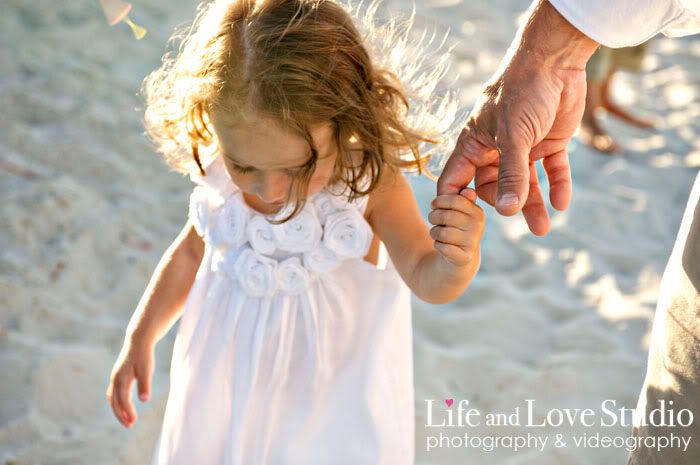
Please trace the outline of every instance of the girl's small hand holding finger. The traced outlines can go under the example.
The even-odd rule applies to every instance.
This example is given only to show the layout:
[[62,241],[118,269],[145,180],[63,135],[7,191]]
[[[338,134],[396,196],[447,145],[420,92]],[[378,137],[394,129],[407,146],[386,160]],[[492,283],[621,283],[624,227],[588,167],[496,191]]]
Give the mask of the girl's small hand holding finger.
[[431,238],[435,241],[434,248],[450,263],[458,267],[465,266],[479,259],[479,248],[485,225],[484,211],[475,203],[476,193],[472,188],[465,188],[458,194],[447,194],[437,196],[431,203],[432,210],[428,216],[430,223],[435,225],[430,231]]

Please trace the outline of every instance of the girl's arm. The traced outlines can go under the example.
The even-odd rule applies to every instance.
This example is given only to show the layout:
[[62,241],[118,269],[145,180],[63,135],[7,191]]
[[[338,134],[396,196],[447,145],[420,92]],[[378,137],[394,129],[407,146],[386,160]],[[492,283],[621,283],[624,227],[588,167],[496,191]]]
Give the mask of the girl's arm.
[[437,304],[446,303],[455,299],[465,290],[477,272],[480,262],[479,246],[484,227],[483,211],[472,201],[460,195],[440,196],[431,203],[434,209],[429,218],[432,223],[440,226],[429,229],[421,215],[411,188],[405,178],[399,173],[394,173],[387,169],[380,180],[378,188],[371,193],[368,202],[368,222],[386,245],[389,254],[399,274],[417,297],[427,302]]
[[162,256],[134,313],[127,327],[127,338],[138,338],[140,342],[147,342],[155,345],[168,331],[181,314],[183,309],[183,305],[190,290],[204,253],[204,243],[189,220],[177,237]]

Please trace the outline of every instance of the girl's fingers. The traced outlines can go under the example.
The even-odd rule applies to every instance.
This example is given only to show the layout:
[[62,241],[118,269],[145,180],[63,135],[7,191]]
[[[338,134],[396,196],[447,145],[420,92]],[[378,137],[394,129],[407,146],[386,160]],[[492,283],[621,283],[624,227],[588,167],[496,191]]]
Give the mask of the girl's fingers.
[[475,203],[477,199],[477,195],[475,190],[471,188],[467,187],[466,187],[460,191],[460,195],[461,195],[469,200]]
[[122,379],[120,383],[117,386],[117,401],[124,413],[123,415],[127,423],[132,423],[136,418],[136,413],[130,398],[131,388],[134,379],[132,373],[126,375],[126,379]]
[[[476,236],[480,237],[483,233],[485,226],[484,216],[482,210],[477,214],[471,215],[467,215],[460,211],[442,209],[438,209],[429,213],[428,218],[429,222],[437,227],[455,228],[461,231],[462,238],[467,239]],[[447,242],[454,242],[448,240]],[[462,242],[457,243],[462,244]]]
[[450,226],[455,227],[464,231],[470,231],[475,221],[473,217],[466,215],[460,211],[443,209],[438,209],[430,212],[428,216],[428,221],[432,224],[438,226]]
[[116,418],[126,427],[127,425],[125,414],[123,409],[119,403],[118,397],[116,393],[118,389],[118,382],[115,380],[112,385],[112,389],[109,398],[111,407]]
[[442,209],[456,210],[468,215],[477,217],[478,218],[483,217],[483,210],[474,201],[467,198],[469,196],[476,195],[469,192],[475,192],[469,188],[461,190],[465,195],[454,194],[450,195],[439,195],[432,200],[430,205],[433,210]]
[[434,226],[430,231],[430,235],[433,240],[448,244],[451,244],[460,247],[464,247],[471,246],[474,241],[474,234],[469,234],[470,231],[465,231],[461,229],[449,226]]
[[434,244],[434,248],[449,262],[456,266],[463,266],[469,264],[472,259],[472,257],[461,248],[457,246],[436,241]]

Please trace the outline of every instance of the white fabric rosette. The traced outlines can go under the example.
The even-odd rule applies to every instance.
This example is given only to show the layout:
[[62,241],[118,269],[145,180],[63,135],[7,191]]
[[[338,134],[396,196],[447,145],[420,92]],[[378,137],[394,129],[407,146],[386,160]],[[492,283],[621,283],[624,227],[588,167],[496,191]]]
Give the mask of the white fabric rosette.
[[240,195],[228,198],[225,204],[218,209],[214,229],[211,234],[215,243],[219,243],[223,242],[234,248],[238,248],[246,242],[246,227],[249,215],[249,211]]
[[275,251],[277,247],[275,241],[272,225],[261,215],[254,215],[250,220],[246,228],[247,238],[254,250],[261,254],[272,255]]
[[277,281],[280,289],[292,295],[298,294],[306,290],[310,282],[310,276],[308,272],[303,266],[298,257],[290,257],[280,263],[277,269]]
[[278,264],[276,260],[260,255],[250,248],[246,246],[237,257],[233,266],[235,275],[244,291],[250,295],[259,297],[273,294],[276,289],[276,281]]
[[271,225],[279,249],[295,253],[302,253],[312,250],[320,241],[323,232],[322,227],[315,214],[311,209],[304,208],[295,217],[284,223],[280,224]]
[[364,257],[369,251],[373,235],[372,229],[360,213],[355,208],[350,208],[330,215],[326,221],[323,242],[327,247],[341,257],[353,257],[351,258]]
[[210,213],[209,206],[209,196],[206,188],[202,186],[196,186],[190,195],[189,202],[189,209],[188,216],[191,223],[199,236],[204,236],[204,232],[208,225]]
[[328,216],[332,214],[347,208],[347,203],[341,198],[326,192],[321,192],[316,197],[313,202],[314,207],[318,218],[321,224],[325,224]]
[[324,243],[320,243],[317,247],[303,255],[303,260],[305,265],[311,272],[318,273],[325,273],[333,270],[340,264],[341,260],[335,252],[326,247]]
[[228,275],[232,279],[237,279],[237,276],[235,272],[234,265],[238,257],[244,249],[222,248],[215,248],[212,254],[211,263],[211,271]]

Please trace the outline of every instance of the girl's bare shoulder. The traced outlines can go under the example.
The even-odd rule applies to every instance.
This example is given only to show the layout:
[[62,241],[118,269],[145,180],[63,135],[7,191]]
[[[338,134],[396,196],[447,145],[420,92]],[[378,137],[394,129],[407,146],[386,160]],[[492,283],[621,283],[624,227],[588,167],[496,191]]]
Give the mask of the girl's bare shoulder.
[[385,208],[394,208],[398,205],[406,205],[406,202],[415,202],[412,191],[408,182],[398,168],[385,164],[376,186],[368,195],[367,207],[365,211],[365,218],[370,219],[373,213],[380,213]]

